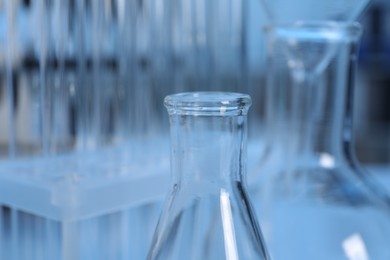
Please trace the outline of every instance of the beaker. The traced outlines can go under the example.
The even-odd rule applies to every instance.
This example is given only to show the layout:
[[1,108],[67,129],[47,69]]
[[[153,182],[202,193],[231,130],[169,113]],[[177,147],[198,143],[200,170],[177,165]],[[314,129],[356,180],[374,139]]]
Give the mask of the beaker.
[[148,259],[269,259],[266,250],[256,219],[247,195],[245,179],[247,114],[251,101],[249,96],[244,94],[221,92],[189,92],[172,95],[165,98],[165,105],[168,110],[170,118],[171,140],[171,161],[172,181],[171,190],[159,221],[149,253]]
[[272,259],[390,259],[390,250],[386,243],[390,237],[390,216],[386,202],[374,193],[372,187],[366,184],[348,155],[351,130],[349,96],[353,83],[357,54],[357,47],[361,34],[360,25],[353,23],[321,22],[286,24],[288,25],[272,25],[266,28],[269,62],[267,98],[268,135],[269,145],[258,169],[256,179],[251,182],[251,191],[267,243]]

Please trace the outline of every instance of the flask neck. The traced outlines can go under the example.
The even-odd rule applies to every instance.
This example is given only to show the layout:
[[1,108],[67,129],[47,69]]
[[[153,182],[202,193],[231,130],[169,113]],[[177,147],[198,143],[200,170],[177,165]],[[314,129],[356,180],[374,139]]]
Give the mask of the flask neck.
[[245,158],[246,130],[246,115],[214,116],[201,115],[201,116],[177,114],[170,115],[171,133],[171,164],[174,184],[183,185],[194,185],[199,182],[206,182],[213,185],[220,186],[228,185],[236,181],[241,182]]

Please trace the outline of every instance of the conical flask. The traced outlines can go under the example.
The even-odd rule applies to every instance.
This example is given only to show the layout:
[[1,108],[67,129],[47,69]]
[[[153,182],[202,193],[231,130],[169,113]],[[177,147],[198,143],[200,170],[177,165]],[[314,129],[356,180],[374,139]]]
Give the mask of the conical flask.
[[379,260],[390,259],[390,250],[388,243],[390,236],[390,215],[386,202],[363,181],[357,169],[348,156],[350,135],[349,99],[354,77],[358,44],[361,34],[360,25],[353,23],[317,22],[270,26],[266,28],[269,60],[267,104],[268,147],[255,176],[251,183],[251,192],[271,257],[277,260],[301,259],[320,259]]
[[170,117],[171,135],[171,161],[172,181],[171,190],[158,223],[149,253],[148,259],[211,259],[226,259],[231,260],[246,259],[268,259],[265,247],[259,227],[247,195],[245,179],[246,149],[246,133],[247,129],[246,117],[251,101],[249,96],[244,94],[221,92],[196,92],[194,93],[180,93],[166,97],[165,102]]

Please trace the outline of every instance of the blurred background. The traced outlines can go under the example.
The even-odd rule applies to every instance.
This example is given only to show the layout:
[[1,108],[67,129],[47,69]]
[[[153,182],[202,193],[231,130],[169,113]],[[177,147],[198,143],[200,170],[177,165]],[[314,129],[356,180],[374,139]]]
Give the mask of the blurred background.
[[[115,142],[145,128],[149,130],[167,126],[165,118],[157,122],[157,118],[166,114],[160,101],[165,94],[185,90],[207,89],[222,90],[242,90],[248,92],[261,92],[264,87],[264,76],[266,72],[264,39],[261,27],[270,21],[266,9],[260,0],[232,1],[231,5],[221,9],[216,1],[214,8],[183,1],[176,10],[168,8],[168,1],[156,3],[145,1],[124,4],[120,1],[84,1],[70,0],[65,2],[51,1],[18,0],[11,3],[1,1],[1,68],[0,115],[3,122],[0,127],[0,152],[4,156],[58,153],[75,149],[84,149]],[[389,159],[388,130],[389,110],[386,105],[388,100],[389,40],[389,4],[383,0],[372,0],[362,11],[357,20],[363,24],[364,32],[361,43],[355,94],[354,132],[356,137],[356,149],[359,160],[365,163],[387,163]],[[208,8],[215,13],[214,20],[202,17],[201,8]],[[193,11],[191,19],[185,19],[186,11]],[[232,19],[225,18],[225,14],[232,15]]]
[[[161,206],[160,202],[169,181],[169,161],[168,118],[163,103],[164,96],[176,92],[202,90],[235,91],[249,93],[254,101],[249,116],[249,165],[253,165],[261,157],[264,141],[264,94],[267,69],[263,27],[271,18],[282,21],[291,19],[284,8],[267,6],[267,1],[253,0],[197,0],[0,0],[0,206],[0,259],[101,259],[143,259]],[[367,5],[367,1],[350,1],[358,10],[348,18],[343,12],[321,17],[343,20],[357,20],[363,24],[364,34],[361,42],[356,85],[354,95],[354,148],[359,162],[373,170],[384,183],[390,177],[390,2],[386,0],[373,0]],[[303,1],[294,7],[304,13],[321,13],[325,9],[315,8]],[[135,240],[128,234],[140,234],[145,237]],[[18,250],[22,245],[26,250]]]

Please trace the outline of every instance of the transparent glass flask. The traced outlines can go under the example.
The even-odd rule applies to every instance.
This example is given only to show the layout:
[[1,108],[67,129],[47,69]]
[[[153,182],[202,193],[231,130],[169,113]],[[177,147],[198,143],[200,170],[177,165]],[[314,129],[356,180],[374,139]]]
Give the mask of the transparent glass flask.
[[361,29],[358,24],[352,23],[320,22],[270,26],[266,28],[269,63],[266,114],[268,145],[259,166],[250,179],[250,190],[269,251],[272,258],[278,260],[301,259],[348,259],[352,260],[363,259],[390,259],[390,219],[389,208],[372,186],[367,184],[352,159],[350,149],[351,135],[350,100],[356,63],[357,47],[361,34]]
[[159,220],[147,259],[226,259],[230,260],[243,259],[268,259],[265,247],[259,227],[247,195],[245,179],[246,163],[246,115],[251,102],[250,97],[244,94],[223,92],[196,92],[192,93],[180,93],[166,97],[165,104],[169,112],[171,129],[171,159],[172,181],[171,191]]

